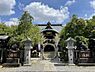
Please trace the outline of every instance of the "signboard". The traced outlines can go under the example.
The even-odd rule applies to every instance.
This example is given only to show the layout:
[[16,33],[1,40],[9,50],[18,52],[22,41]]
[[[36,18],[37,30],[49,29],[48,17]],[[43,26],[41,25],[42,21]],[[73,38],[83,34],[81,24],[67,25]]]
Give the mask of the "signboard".
[[87,58],[91,57],[90,52],[91,51],[83,51],[85,52],[80,52],[80,58]]

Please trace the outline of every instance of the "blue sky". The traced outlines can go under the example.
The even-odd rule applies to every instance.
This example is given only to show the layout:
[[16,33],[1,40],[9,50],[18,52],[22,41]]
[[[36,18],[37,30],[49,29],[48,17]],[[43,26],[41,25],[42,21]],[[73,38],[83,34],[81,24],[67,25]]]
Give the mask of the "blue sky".
[[49,20],[52,23],[56,23],[54,24],[59,23],[66,24],[70,19],[73,14],[76,14],[80,19],[80,17],[83,18],[88,19],[92,17],[94,14],[95,16],[95,0],[0,0],[0,22],[5,22],[6,25],[17,25],[18,23],[18,18],[20,18],[24,11],[28,11],[34,18],[33,24],[34,22],[34,24],[38,24],[47,23]]

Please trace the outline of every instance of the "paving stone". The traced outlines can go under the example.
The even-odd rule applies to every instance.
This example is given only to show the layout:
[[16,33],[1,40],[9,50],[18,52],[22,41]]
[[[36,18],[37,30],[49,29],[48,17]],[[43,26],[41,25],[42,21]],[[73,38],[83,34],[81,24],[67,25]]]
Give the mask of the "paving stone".
[[54,66],[54,63],[49,62],[51,61],[45,60],[35,60],[31,62],[31,66],[27,66],[13,67],[8,68],[6,67],[2,67],[4,68],[0,67],[0,72],[36,72],[34,71],[39,72],[43,72],[47,71],[48,72],[49,71],[58,72],[62,71],[60,72],[95,72],[95,66]]

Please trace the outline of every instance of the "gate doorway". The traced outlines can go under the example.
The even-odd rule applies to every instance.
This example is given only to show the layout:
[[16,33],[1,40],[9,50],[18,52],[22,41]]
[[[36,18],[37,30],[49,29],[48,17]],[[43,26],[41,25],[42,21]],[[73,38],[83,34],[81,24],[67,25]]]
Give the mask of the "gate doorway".
[[56,51],[56,46],[53,44],[47,44],[45,45],[44,46],[43,51],[43,55],[44,59],[50,59],[51,60],[55,58],[56,57],[57,49]]

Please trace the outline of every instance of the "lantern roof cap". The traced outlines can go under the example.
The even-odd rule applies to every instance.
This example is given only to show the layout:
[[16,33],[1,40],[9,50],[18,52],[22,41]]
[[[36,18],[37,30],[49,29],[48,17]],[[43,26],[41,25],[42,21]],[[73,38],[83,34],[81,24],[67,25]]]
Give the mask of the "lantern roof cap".
[[31,39],[29,37],[25,37],[27,38],[22,41],[23,42],[31,42]]
[[70,37],[65,41],[67,42],[72,41],[76,42],[76,40],[71,37]]

